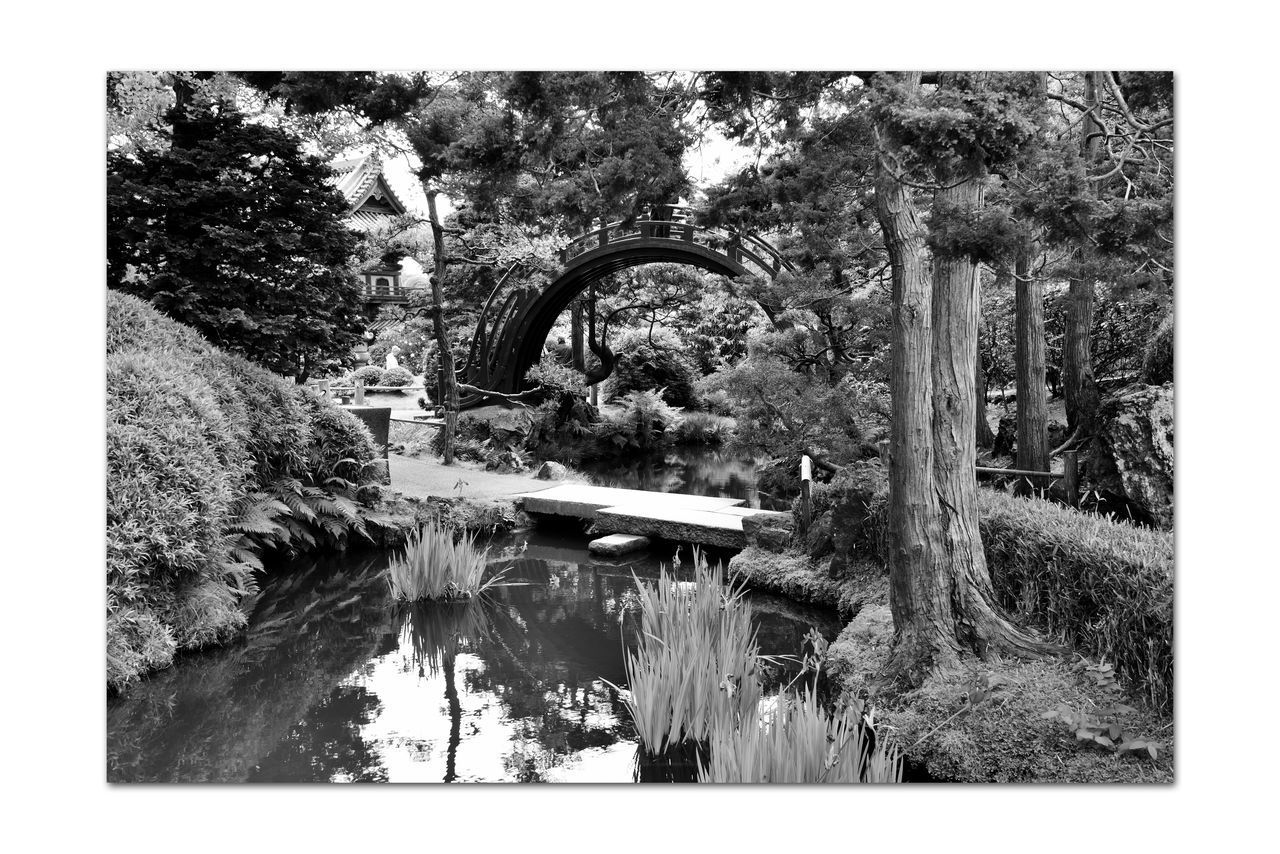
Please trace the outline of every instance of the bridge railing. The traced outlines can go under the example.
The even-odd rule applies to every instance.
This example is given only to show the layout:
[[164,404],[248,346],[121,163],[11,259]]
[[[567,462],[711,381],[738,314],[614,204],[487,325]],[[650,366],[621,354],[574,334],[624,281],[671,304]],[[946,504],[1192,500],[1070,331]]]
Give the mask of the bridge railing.
[[789,265],[771,245],[752,234],[695,225],[686,221],[658,219],[639,219],[628,225],[621,222],[612,223],[576,238],[561,251],[561,263],[567,265],[588,252],[633,241],[667,240],[698,245],[726,255],[734,262],[761,276],[772,277]]

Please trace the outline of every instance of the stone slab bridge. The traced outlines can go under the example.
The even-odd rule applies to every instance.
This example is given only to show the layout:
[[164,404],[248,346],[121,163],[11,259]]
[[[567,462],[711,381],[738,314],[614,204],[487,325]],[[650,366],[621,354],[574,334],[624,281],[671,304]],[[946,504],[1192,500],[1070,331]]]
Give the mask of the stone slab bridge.
[[[523,390],[527,371],[538,363],[547,337],[559,315],[594,282],[625,268],[659,262],[688,264],[731,278],[754,276],[773,278],[792,266],[767,242],[751,233],[694,225],[688,207],[660,206],[653,213],[631,223],[615,222],[576,238],[560,251],[561,270],[545,288],[514,282],[515,265],[507,271],[492,292],[482,310],[466,361],[458,371],[459,381],[473,387],[511,395]],[[473,392],[461,396],[460,408],[476,406],[487,398],[484,394]],[[761,305],[772,319],[775,308]]]
[[658,537],[669,541],[741,549],[749,543],[746,525],[791,528],[791,514],[744,507],[741,499],[645,491],[578,484],[564,484],[515,496],[523,510],[533,515],[578,519],[593,523],[593,532],[599,534],[626,534],[642,537]]

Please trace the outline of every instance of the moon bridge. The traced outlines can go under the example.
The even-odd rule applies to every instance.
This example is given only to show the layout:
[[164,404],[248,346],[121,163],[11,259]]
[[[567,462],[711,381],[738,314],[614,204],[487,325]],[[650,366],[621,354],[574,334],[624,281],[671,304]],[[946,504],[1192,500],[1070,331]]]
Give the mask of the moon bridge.
[[[692,224],[687,207],[663,206],[630,223],[614,222],[575,238],[560,251],[561,272],[544,288],[517,281],[513,274],[519,265],[513,265],[498,282],[482,309],[467,357],[457,372],[459,382],[507,395],[523,389],[525,375],[539,360],[546,339],[558,316],[591,284],[628,267],[660,262],[689,264],[731,278],[750,276],[773,278],[792,267],[768,242],[751,233]],[[472,392],[461,396],[462,409],[480,404],[487,395]]]

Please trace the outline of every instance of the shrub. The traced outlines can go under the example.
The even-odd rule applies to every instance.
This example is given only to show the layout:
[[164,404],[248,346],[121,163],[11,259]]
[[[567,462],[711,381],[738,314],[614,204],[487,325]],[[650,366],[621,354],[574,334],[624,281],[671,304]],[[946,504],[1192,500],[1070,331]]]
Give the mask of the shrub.
[[677,340],[667,332],[654,335],[654,343],[649,343],[648,336],[633,332],[622,336],[615,347],[618,355],[609,383],[609,400],[623,398],[633,391],[645,391],[661,389],[661,399],[672,406],[683,407],[696,405],[696,396],[693,386],[696,376],[694,368],[680,350]]
[[980,526],[985,552],[998,596],[1005,607],[1030,617],[1053,635],[1091,656],[1113,662],[1116,674],[1126,684],[1140,687],[1145,696],[1160,709],[1171,709],[1173,694],[1173,547],[1171,534],[1136,527],[1041,501],[984,490],[980,493]]
[[370,364],[357,369],[352,375],[352,382],[361,381],[366,387],[383,385],[384,374],[384,370],[376,365]]
[[384,371],[380,381],[377,385],[400,387],[409,385],[413,383],[414,378],[411,372],[404,368],[397,366]]
[[603,413],[603,420],[596,425],[595,431],[599,440],[610,443],[619,450],[630,448],[647,450],[661,445],[665,439],[667,430],[678,422],[680,414],[670,406],[654,391],[632,391],[622,399],[622,410]]
[[680,444],[723,444],[732,437],[736,422],[731,418],[704,412],[690,412],[684,414],[669,430],[673,442]]
[[[311,544],[380,519],[354,502],[354,495],[373,480],[374,449],[368,431],[358,420],[262,368],[216,349],[194,332],[165,317],[136,298],[109,291],[107,298],[107,502],[108,680],[116,689],[154,668],[167,665],[175,652],[224,641],[243,628],[245,620],[236,603],[254,585],[250,570],[261,568],[261,559],[276,530],[290,526],[306,534]],[[297,484],[300,499],[289,505],[271,490],[279,483]]]

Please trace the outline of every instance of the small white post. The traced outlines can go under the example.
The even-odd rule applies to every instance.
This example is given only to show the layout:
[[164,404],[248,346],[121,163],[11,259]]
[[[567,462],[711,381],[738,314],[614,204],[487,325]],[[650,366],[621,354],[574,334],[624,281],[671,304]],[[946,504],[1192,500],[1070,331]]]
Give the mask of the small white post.
[[364,405],[365,401],[364,379],[358,378],[354,382],[355,389],[354,392],[354,405]]
[[322,398],[325,402],[332,402],[332,394],[330,386],[331,384],[329,379],[319,380],[319,387]]
[[801,507],[802,523],[805,530],[809,528],[812,518],[811,489],[811,458],[807,455],[802,455],[801,462]]

